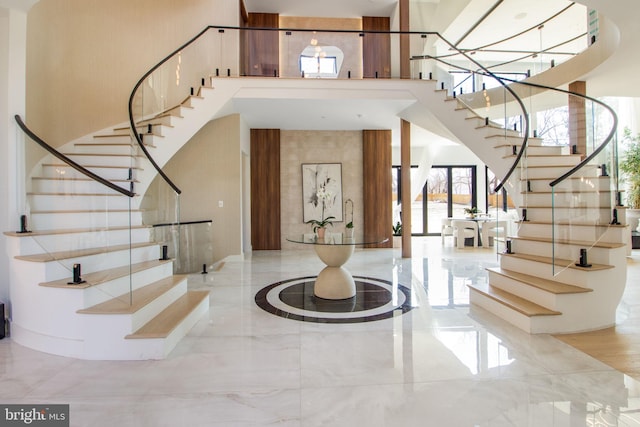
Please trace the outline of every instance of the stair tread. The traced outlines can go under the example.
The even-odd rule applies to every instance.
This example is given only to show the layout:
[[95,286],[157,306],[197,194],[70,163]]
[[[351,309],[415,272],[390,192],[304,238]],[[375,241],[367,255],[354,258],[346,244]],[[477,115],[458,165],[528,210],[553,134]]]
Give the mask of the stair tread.
[[102,197],[106,196],[113,197],[113,196],[120,197],[129,197],[116,192],[104,193],[92,193],[70,192],[28,192],[27,195],[30,196],[74,196],[87,197],[85,196],[93,197],[97,196]]
[[129,294],[128,293],[85,309],[78,310],[77,313],[84,314],[132,314],[144,307],[154,300],[182,282],[188,277],[185,275],[173,275],[137,289]]
[[[573,166],[563,165],[529,165],[526,167],[530,169],[551,168],[563,168],[567,169]],[[582,169],[587,168],[591,165],[586,165]],[[551,177],[550,179],[557,179],[557,175],[556,177]],[[598,166],[593,165],[594,170]],[[559,156],[562,157],[564,156]]]
[[537,288],[555,294],[568,294],[592,292],[592,289],[581,287],[575,285],[567,284],[546,279],[498,267],[493,268],[487,268],[488,271],[507,277],[509,277]]
[[[158,123],[150,123],[140,124],[135,128],[140,129],[145,129],[149,124],[152,126],[158,126],[170,128],[173,128],[174,126],[168,124]],[[129,126],[125,127],[117,127],[113,129],[113,130],[117,132],[119,131],[130,130]],[[129,133],[128,136],[132,136]]]
[[76,156],[99,157],[124,157],[129,158],[142,157],[144,156],[136,154],[128,153],[130,154],[107,153],[100,153],[80,152],[65,152],[64,155],[68,157]]
[[[135,148],[138,146],[130,142],[98,142],[100,143],[92,142],[80,142],[78,143],[74,143],[74,146],[91,147],[128,147]],[[99,138],[104,136],[95,135],[94,138]]]
[[165,338],[200,304],[204,299],[209,297],[209,291],[202,291],[190,291],[181,297],[142,327],[132,334],[126,336],[125,339],[136,339]]
[[41,236],[58,235],[93,232],[100,232],[124,230],[152,228],[146,225],[132,225],[131,227],[127,226],[115,227],[105,228],[107,227],[93,228],[63,229],[58,229],[31,231],[27,233],[11,232],[4,232],[5,235],[15,237],[24,237]]
[[[31,180],[37,180],[60,181],[69,181],[71,182],[76,181],[91,182],[96,181],[90,178],[74,177],[32,177]],[[122,179],[110,179],[109,182],[140,182],[136,180]]]
[[564,259],[560,259],[556,258],[554,263],[553,258],[549,257],[528,254],[516,253],[509,254],[501,253],[501,256],[505,256],[528,260],[547,264],[551,265],[555,265],[561,267],[567,267],[572,269],[588,271],[597,271],[611,269],[613,268],[613,266],[601,264],[594,264],[590,267],[580,267],[575,265],[575,261],[568,260]]
[[39,286],[72,289],[84,289],[104,283],[108,281],[128,276],[130,273],[132,274],[159,266],[166,263],[172,262],[172,260],[153,260],[134,264],[122,266],[81,275],[85,283],[75,285],[68,285],[70,278],[55,280],[55,281],[40,283]]
[[[579,240],[565,239],[556,239],[556,243],[562,244],[579,246],[584,247],[592,247],[613,249],[626,246],[626,244],[619,242],[614,243],[610,242],[604,242],[600,241],[596,242],[592,242]],[[511,236],[511,240],[519,240],[540,242],[547,243],[553,243],[553,239],[550,238],[538,237]]]
[[[113,169],[122,169],[129,170],[127,169],[138,170],[144,170],[140,167],[136,166],[129,166],[107,165],[89,165],[83,164],[85,165],[81,165],[86,169],[94,168]],[[73,168],[73,167],[65,163],[46,163],[41,166],[46,167],[62,167]]]
[[628,226],[621,224],[603,224],[583,223],[576,221],[569,222],[559,221],[554,222],[546,221],[540,221],[530,220],[525,222],[518,220],[514,222],[518,224],[547,225],[556,225],[579,226],[586,226],[591,227],[606,228],[611,227],[624,228]]
[[[527,154],[528,159],[529,158],[569,158],[574,157],[580,159],[582,155],[572,154]],[[566,165],[530,165],[527,167],[545,167],[549,166],[554,167],[566,167]],[[516,157],[516,155],[510,154],[502,157],[503,159],[514,158]]]
[[610,206],[588,206],[578,207],[562,206],[542,205],[532,205],[530,202],[527,206],[527,209],[574,209],[589,210],[604,209],[608,211],[612,209]]
[[[557,177],[535,177],[530,178],[521,178],[520,181],[552,181],[556,179]],[[608,176],[598,175],[600,176],[590,177],[589,176],[589,180],[600,179],[609,179],[612,177]],[[567,178],[567,180],[582,180],[585,178],[578,176],[574,176]]]
[[563,313],[557,311],[551,310],[518,296],[489,285],[479,284],[467,284],[468,287],[498,302],[503,304],[524,315],[529,317],[540,316],[559,315]]
[[144,242],[142,243],[136,243],[110,246],[106,247],[93,248],[76,250],[62,251],[29,255],[21,255],[14,257],[17,259],[32,262],[48,262],[57,261],[79,257],[110,253],[129,249],[129,248],[133,249],[156,246],[159,244],[152,242]]
[[76,209],[78,210],[32,210],[31,214],[47,214],[70,213],[79,213],[83,214],[92,213],[106,213],[104,212],[115,213],[129,212],[133,213],[138,212],[143,212],[142,210],[126,209],[120,209],[98,210],[99,209],[82,210]]
[[119,134],[113,133],[115,134],[104,134],[94,135],[93,138],[103,138],[122,137],[131,137],[131,134],[127,133]]
[[548,190],[550,191],[521,191],[521,194],[545,194],[543,195],[562,194],[590,193],[593,194],[610,193],[614,192],[610,189],[598,189],[594,188],[588,189],[582,189],[578,191],[571,189],[567,189],[559,188],[554,191]]

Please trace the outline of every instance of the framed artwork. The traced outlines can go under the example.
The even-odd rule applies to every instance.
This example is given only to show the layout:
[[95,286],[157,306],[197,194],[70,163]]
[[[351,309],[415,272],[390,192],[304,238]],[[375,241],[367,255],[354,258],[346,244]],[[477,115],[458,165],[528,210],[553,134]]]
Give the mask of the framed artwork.
[[321,221],[330,216],[335,217],[332,221],[337,222],[343,221],[341,163],[318,163],[316,164],[302,164],[302,186],[303,208],[303,222],[314,220]]

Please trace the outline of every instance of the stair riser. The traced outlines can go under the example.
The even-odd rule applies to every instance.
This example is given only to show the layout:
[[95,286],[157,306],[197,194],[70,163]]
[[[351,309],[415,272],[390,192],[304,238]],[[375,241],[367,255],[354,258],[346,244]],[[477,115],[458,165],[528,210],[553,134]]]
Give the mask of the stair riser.
[[[49,178],[61,178],[59,177],[70,178],[85,179],[87,176],[67,165],[44,165],[42,171],[42,177]],[[107,180],[127,180],[129,176],[129,166],[125,167],[87,167],[87,170]],[[134,179],[136,175],[136,169],[132,169],[132,175]]]
[[[153,128],[155,129],[156,128],[155,124],[159,124],[163,126],[173,127],[179,124],[179,122],[183,119],[181,118],[173,115],[169,115],[167,116],[163,116],[159,118],[154,119],[152,122],[154,124]],[[155,130],[154,133],[156,133]]]
[[582,192],[580,193],[578,189],[575,194],[561,193],[557,193],[553,195],[549,193],[542,194],[532,192],[523,194],[523,198],[527,207],[543,206],[546,207],[550,206],[572,208],[577,205],[581,206],[602,207],[612,208],[611,193]]
[[557,295],[516,280],[506,276],[489,271],[489,282],[491,286],[496,287],[510,293],[542,306],[551,310],[562,311],[558,307],[558,300]]
[[[516,239],[512,241],[512,249],[515,253],[551,257],[554,252],[557,259],[574,260],[578,262],[580,258],[580,251],[581,247],[573,245],[558,244],[554,245],[545,242],[525,241]],[[588,250],[587,255],[588,262],[592,263],[610,265],[612,261],[611,258],[611,252],[609,249],[596,247],[590,248],[583,247]]]
[[[554,190],[556,194],[569,193],[575,193],[579,191],[601,191],[608,192],[611,190],[610,177],[599,177],[597,178],[573,179],[557,186]],[[531,192],[537,192],[548,193],[552,192],[552,188],[549,184],[555,179],[547,178],[549,179],[530,180]],[[521,182],[521,192],[527,192],[527,181],[525,180]]]
[[91,144],[75,144],[75,148],[76,152],[81,153],[101,154],[110,155],[135,156],[138,152],[137,144],[132,146],[130,139],[129,141],[123,141],[128,145],[124,145],[118,140],[121,138],[110,138],[102,143],[99,142]]
[[[50,179],[36,179],[31,182],[33,182],[32,191],[35,193],[68,193],[113,194],[118,194],[116,191],[98,182],[91,180],[66,180],[52,178]],[[130,190],[130,182],[114,182],[112,183],[126,190]]]
[[[499,132],[493,132],[493,136],[487,138],[496,147],[504,145],[516,146],[518,151],[521,149],[523,138],[520,134],[507,135],[501,134]],[[568,153],[568,148],[564,147],[548,146],[543,146],[544,139],[539,138],[528,137],[527,148],[529,149],[533,148],[546,147],[560,148],[562,153]],[[513,154],[512,148],[509,148],[505,155]]]
[[97,272],[108,269],[129,265],[129,263],[138,263],[155,259],[159,259],[160,248],[156,246],[135,248],[130,251],[126,250],[104,253],[99,254],[43,263],[44,265],[44,276],[40,282],[47,282],[64,279],[72,279],[73,264],[81,264],[81,271],[83,276],[88,273]]
[[83,210],[97,210],[101,211],[122,210],[130,209],[131,199],[127,196],[119,194],[103,195],[51,195],[33,194],[29,196],[30,210],[35,211],[52,210],[56,211]]
[[120,144],[127,144],[133,147],[137,146],[133,139],[129,134],[129,128],[119,128],[111,133],[105,133],[96,135],[81,142],[87,144],[92,144],[97,145],[102,144],[107,145],[111,143]]
[[67,157],[68,157],[75,162],[81,165],[101,166],[130,167],[135,167],[137,163],[136,158],[129,155],[118,156],[106,155],[86,155],[67,153]]
[[[570,167],[552,167],[548,166],[546,167],[541,167],[529,168],[525,171],[518,174],[524,179],[540,179],[540,178],[553,180],[570,170]],[[599,177],[599,169],[595,168],[587,168],[582,175],[583,176],[591,178]]]
[[607,283],[608,277],[612,272],[612,269],[598,270],[586,270],[570,268],[563,269],[561,266],[556,266],[555,272],[555,276],[551,265],[544,263],[512,257],[502,256],[500,260],[500,264],[501,268],[515,271],[521,273],[539,277],[544,279],[555,280],[565,283],[592,289],[596,288],[597,283]]
[[480,307],[494,315],[508,322],[522,330],[528,333],[532,333],[532,318],[524,315],[499,302],[480,293],[470,288],[469,299],[471,305]]
[[[530,155],[542,156],[540,155],[549,156],[561,156],[568,151],[568,150],[563,147],[555,146],[543,146],[529,145],[527,149],[527,154]],[[511,145],[502,145],[498,147],[502,156],[510,156],[514,155],[513,147],[516,147],[516,155],[520,148],[520,144],[516,143],[511,143]],[[500,141],[509,144],[512,141],[504,141]]]
[[[130,314],[78,314],[79,320],[85,325],[88,337],[92,335],[97,331],[102,331],[98,335],[100,340],[112,340],[116,342],[133,333],[143,326],[187,292],[187,284],[186,279],[158,297],[142,308],[134,313]],[[128,295],[123,295],[123,298],[128,298]]]
[[[38,254],[46,252],[57,252],[67,250],[77,250],[125,244],[129,242],[130,238],[130,231],[126,229],[120,230],[107,230],[91,232],[69,233],[27,237],[14,240],[15,248],[13,253],[16,255],[27,255]],[[131,230],[131,243],[136,243],[149,242],[151,239],[151,230],[148,228],[135,228]]]
[[45,213],[41,214],[32,212],[30,218],[29,224],[31,224],[32,230],[52,230],[59,229],[96,228],[117,227],[128,226],[130,219],[133,226],[142,224],[142,215],[140,211],[133,211],[131,212],[95,212]]
[[[526,332],[531,334],[579,332],[611,326],[615,323],[615,318],[608,319],[603,316],[596,318],[592,315],[590,310],[584,310],[583,308],[581,313],[570,313],[553,316],[535,316],[530,318],[519,313],[504,305],[473,290],[470,290],[470,300],[472,305],[476,305]],[[569,305],[584,307],[584,304],[579,303],[584,299],[584,293],[574,298]]]
[[207,312],[209,308],[209,299],[205,298],[173,331],[169,336],[163,339],[133,339],[119,340],[116,342],[102,340],[85,345],[83,359],[89,359],[102,360],[106,359],[113,360],[157,360],[166,358],[180,341]]
[[546,222],[550,222],[554,221],[557,223],[567,222],[571,221],[576,222],[592,224],[608,224],[612,218],[612,210],[609,208],[602,208],[598,209],[592,208],[565,208],[559,207],[554,209],[548,208],[539,208],[529,206],[527,209],[527,219],[531,221]]
[[523,162],[525,162],[528,167],[556,167],[560,166],[567,167],[567,170],[572,167],[580,163],[580,157],[576,156],[536,156],[528,152],[528,156],[525,158],[523,158]]
[[170,261],[154,267],[132,273],[131,278],[129,276],[121,277],[101,283],[99,285],[83,289],[77,289],[76,292],[82,292],[82,305],[77,309],[85,309],[109,300],[118,296],[127,295],[131,290],[135,290],[152,283],[163,279],[173,274],[173,265]]
[[[598,240],[610,243],[618,243],[622,242],[626,243],[627,236],[623,227],[612,227],[608,228],[576,225],[565,225],[556,225],[555,235],[559,238],[583,241],[594,241]],[[518,235],[522,237],[535,237],[546,236],[551,237],[553,232],[553,226],[549,224],[535,224],[528,222],[516,224],[519,226]]]

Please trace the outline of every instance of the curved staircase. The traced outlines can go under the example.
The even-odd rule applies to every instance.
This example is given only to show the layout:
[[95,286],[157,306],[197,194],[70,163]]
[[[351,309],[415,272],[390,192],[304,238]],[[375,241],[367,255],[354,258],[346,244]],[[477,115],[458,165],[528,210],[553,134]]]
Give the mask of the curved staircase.
[[[137,194],[131,199],[93,182],[62,163],[45,159],[31,177],[29,224],[35,229],[30,233],[8,233],[11,260],[12,336],[17,342],[42,351],[85,359],[151,359],[165,357],[181,338],[208,309],[208,292],[187,290],[186,277],[173,275],[172,260],[159,259],[162,244],[153,242],[140,202],[157,173],[147,158],[139,154],[126,125],[122,124],[75,141],[62,148],[66,155],[98,175]],[[615,323],[615,310],[624,288],[627,229],[625,225],[610,226],[611,208],[588,209],[576,204],[571,192],[555,200],[556,210],[552,213],[549,183],[581,160],[560,147],[544,147],[539,138],[529,138],[526,172],[515,174],[508,183],[513,198],[518,201],[518,210],[527,209],[527,221],[520,221],[516,235],[511,237],[513,254],[500,254],[500,268],[491,269],[487,287],[471,286],[471,305],[483,307],[528,332],[571,332],[605,327]],[[245,88],[262,97],[280,96],[306,97],[383,98],[392,94],[408,106],[397,115],[423,128],[439,121],[442,130],[463,142],[499,176],[509,170],[523,136],[484,119],[436,85],[436,81],[382,80],[321,81],[312,79],[219,78],[173,108],[135,123],[143,143],[160,168],[211,119],[233,112],[231,100]],[[589,166],[570,182],[585,196],[601,202],[610,197],[608,178]],[[584,247],[588,247],[592,267],[578,267],[574,265]],[[69,284],[75,264],[81,264],[84,283]],[[552,221],[552,215],[566,216],[566,220]],[[523,182],[514,176],[527,176]],[[619,217],[624,225],[624,210]]]

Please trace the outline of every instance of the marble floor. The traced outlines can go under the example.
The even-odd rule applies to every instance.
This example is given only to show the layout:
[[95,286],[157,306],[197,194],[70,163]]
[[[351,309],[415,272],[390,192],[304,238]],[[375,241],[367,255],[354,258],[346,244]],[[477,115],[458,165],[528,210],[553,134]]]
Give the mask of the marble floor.
[[[278,316],[257,306],[254,298],[260,290],[274,283],[317,274],[323,266],[311,249],[255,252],[244,260],[228,260],[205,275],[191,275],[188,286],[211,290],[211,310],[165,360],[136,362],[81,361],[44,354],[21,347],[8,339],[0,340],[0,404],[70,404],[71,426],[426,426],[640,426],[640,382],[548,335],[528,335],[481,310],[469,308],[466,283],[486,281],[485,267],[498,264],[496,254],[486,249],[441,247],[440,237],[414,239],[413,259],[401,259],[399,249],[357,250],[346,266],[353,275],[379,279],[382,283],[409,288],[411,308],[379,320],[347,323],[309,322]],[[640,287],[638,279],[629,284]]]

